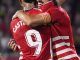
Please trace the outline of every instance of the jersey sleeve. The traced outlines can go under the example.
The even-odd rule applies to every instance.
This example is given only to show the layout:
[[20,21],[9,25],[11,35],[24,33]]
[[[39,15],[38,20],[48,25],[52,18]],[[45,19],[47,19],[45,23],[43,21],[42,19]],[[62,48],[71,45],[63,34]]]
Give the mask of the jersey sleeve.
[[52,22],[54,22],[60,19],[60,14],[58,9],[50,8],[47,12],[49,15],[50,13],[51,21]]
[[[52,23],[56,22],[60,23],[64,25],[65,24],[67,23],[65,22],[69,23],[70,22],[66,20],[70,20],[70,18],[68,14],[63,8],[59,7],[53,8],[54,7],[50,8],[47,12],[49,15],[50,13],[51,21]],[[63,22],[64,22],[64,23],[63,23]]]

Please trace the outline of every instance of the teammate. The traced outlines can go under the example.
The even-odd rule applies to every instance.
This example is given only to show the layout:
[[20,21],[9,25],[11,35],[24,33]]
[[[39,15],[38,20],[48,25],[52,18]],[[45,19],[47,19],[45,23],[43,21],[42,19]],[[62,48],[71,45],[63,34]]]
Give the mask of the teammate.
[[[51,56],[50,49],[50,34],[51,36],[50,31],[50,27],[46,25],[42,25],[30,28],[32,27],[28,26],[22,21],[17,17],[18,18],[15,18],[11,21],[10,28],[14,39],[20,48],[19,48],[21,52],[20,54],[20,58],[18,59],[23,60],[48,60],[52,58],[49,56]],[[24,9],[20,11],[24,12],[26,15],[34,16],[33,15],[41,13],[42,12],[36,9],[34,9],[34,2],[35,4],[36,0],[20,0],[20,2],[23,8]],[[45,31],[46,29],[46,33]]]
[[46,0],[41,0],[46,3],[41,7],[41,10],[44,12],[39,14],[33,15],[33,17],[25,14],[24,12],[20,11],[16,12],[16,13],[13,18],[17,17],[21,19],[21,21],[25,22],[28,26],[37,26],[42,24],[45,25],[49,24],[50,25],[52,36],[51,34],[52,38],[52,42],[53,56],[53,60],[80,60],[80,59],[77,54],[74,46],[74,42],[73,37],[71,24],[69,15],[67,13],[60,5],[59,7],[56,3],[56,7],[54,3],[53,5],[54,1],[55,1],[55,2],[59,0],[53,0],[53,3],[48,1],[49,0],[44,1]]

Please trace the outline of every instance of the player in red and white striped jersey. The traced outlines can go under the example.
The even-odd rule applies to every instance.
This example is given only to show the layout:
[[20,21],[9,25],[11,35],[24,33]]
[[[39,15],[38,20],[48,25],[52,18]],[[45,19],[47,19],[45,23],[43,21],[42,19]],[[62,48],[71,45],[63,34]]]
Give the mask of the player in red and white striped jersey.
[[[52,7],[51,6],[50,10],[47,11],[50,15],[52,19],[51,18],[51,23],[50,27],[51,25],[52,39],[52,47],[53,49],[52,48],[53,52],[53,59],[56,60],[80,60],[80,59],[76,52],[74,45],[73,35],[72,30],[70,19],[66,11],[62,8],[60,8],[62,7],[57,5]],[[41,5],[41,10],[45,12],[46,10],[45,11],[46,8],[49,9],[49,5],[50,6],[54,4],[52,2],[48,2],[48,3],[42,6]],[[60,1],[58,0],[57,0],[58,2]]]
[[[30,19],[31,23],[32,24],[36,23],[36,25],[40,24],[42,24],[38,22],[43,22],[44,20],[46,24],[50,23],[51,30],[52,36],[51,34],[52,38],[51,42],[52,44],[52,53],[53,57],[52,55],[53,59],[54,60],[80,60],[80,59],[76,52],[74,45],[73,35],[72,30],[70,19],[69,15],[67,13],[62,7],[57,5],[57,7],[54,2],[55,1],[56,3],[56,0],[53,0],[53,2],[49,2],[48,1],[48,0],[45,1],[47,1],[46,5],[45,3],[41,8],[41,10],[44,12],[36,15],[38,16],[36,17],[36,16],[35,14],[33,20],[30,16],[26,15],[22,12],[18,13],[21,14],[25,17],[29,19]],[[23,19],[22,18],[22,22],[24,20],[24,23],[25,21],[27,25],[28,24],[28,20]],[[39,18],[41,19],[37,18],[38,17],[41,17]],[[43,0],[44,2],[45,0]],[[20,17],[19,15],[18,17]],[[34,21],[31,21],[32,20]]]

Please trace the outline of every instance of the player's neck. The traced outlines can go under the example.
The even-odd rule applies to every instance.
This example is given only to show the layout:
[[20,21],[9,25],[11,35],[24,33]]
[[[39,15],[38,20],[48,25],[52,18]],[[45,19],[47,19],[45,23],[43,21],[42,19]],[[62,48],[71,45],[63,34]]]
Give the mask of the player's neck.
[[24,11],[30,10],[34,8],[34,6],[32,6],[28,8],[24,7],[23,8]]
[[53,1],[45,1],[43,4],[43,5],[48,3]]

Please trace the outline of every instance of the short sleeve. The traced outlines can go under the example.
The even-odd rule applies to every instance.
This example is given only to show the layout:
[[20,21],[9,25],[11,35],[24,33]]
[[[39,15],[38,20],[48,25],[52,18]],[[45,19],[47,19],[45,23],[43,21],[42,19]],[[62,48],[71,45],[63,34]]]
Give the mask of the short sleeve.
[[[50,14],[51,20],[52,23],[56,22],[61,24],[64,25],[65,25],[65,24],[70,22],[70,18],[66,11],[62,8],[60,7],[55,7],[57,8],[53,7],[48,10],[47,11],[48,14]],[[64,23],[63,24],[63,22],[64,22]]]
[[59,20],[60,16],[60,12],[59,12],[58,8],[51,8],[47,10],[47,13],[49,13],[51,18],[51,21],[54,22],[58,20]]

